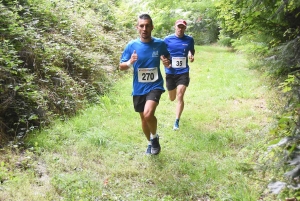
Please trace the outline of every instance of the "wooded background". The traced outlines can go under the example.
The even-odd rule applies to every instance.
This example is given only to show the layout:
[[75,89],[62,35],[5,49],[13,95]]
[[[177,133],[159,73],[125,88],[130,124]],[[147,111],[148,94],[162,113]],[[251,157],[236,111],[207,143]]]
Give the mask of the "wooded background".
[[[53,119],[59,118],[63,120],[67,119],[90,104],[96,104],[100,103],[99,95],[104,94],[121,75],[117,69],[121,52],[128,41],[138,36],[135,27],[138,14],[147,13],[152,16],[155,28],[152,35],[161,38],[174,32],[174,22],[178,19],[185,19],[189,25],[186,33],[194,37],[196,45],[218,44],[230,47],[235,51],[239,51],[248,55],[252,67],[272,77],[274,81],[273,86],[283,91],[286,99],[286,106],[280,111],[276,128],[271,132],[277,140],[288,136],[288,140],[283,149],[288,152],[290,157],[299,153],[299,115],[300,107],[299,103],[300,93],[299,87],[300,53],[300,0],[240,0],[236,1],[220,0],[187,0],[183,2],[178,0],[150,0],[146,2],[137,0],[18,0],[0,0],[0,143],[3,147],[9,141],[20,142],[30,132],[36,129],[40,129],[50,124]],[[280,154],[279,158],[285,157]]]

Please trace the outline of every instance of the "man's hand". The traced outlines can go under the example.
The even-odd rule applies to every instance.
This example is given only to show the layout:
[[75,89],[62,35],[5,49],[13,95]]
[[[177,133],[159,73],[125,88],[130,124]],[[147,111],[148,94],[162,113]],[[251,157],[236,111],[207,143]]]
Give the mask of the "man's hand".
[[130,61],[131,64],[135,63],[138,59],[138,56],[135,49],[131,56]]
[[194,56],[191,51],[189,51],[188,56],[190,62],[193,62],[194,60]]
[[127,62],[124,62],[120,63],[119,68],[121,70],[126,70],[133,66],[133,62],[134,63],[138,60],[138,56],[136,52],[136,50],[134,50],[130,58]]
[[189,61],[192,62],[194,61],[194,55],[190,54],[187,56],[189,57]]
[[160,58],[162,62],[165,67],[170,68],[171,67],[171,63],[170,60],[163,55],[162,54]]

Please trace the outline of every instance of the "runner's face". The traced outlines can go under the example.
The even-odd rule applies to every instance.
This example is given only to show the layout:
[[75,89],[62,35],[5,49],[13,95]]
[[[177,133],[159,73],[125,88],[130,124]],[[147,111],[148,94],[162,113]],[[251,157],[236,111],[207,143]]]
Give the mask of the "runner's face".
[[151,40],[151,33],[153,29],[153,25],[152,25],[150,20],[146,19],[139,19],[138,22],[137,28],[140,35],[140,37],[143,42],[147,42]]
[[176,26],[175,27],[175,33],[177,36],[178,37],[183,37],[184,33],[186,29],[186,26],[185,26],[181,24],[180,24]]

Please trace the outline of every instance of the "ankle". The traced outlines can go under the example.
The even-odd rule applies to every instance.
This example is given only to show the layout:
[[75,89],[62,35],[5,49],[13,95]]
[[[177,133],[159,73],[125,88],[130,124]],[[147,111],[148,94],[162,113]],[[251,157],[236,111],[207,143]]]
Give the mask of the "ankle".
[[151,139],[153,139],[157,137],[157,134],[153,134],[155,135],[151,134]]

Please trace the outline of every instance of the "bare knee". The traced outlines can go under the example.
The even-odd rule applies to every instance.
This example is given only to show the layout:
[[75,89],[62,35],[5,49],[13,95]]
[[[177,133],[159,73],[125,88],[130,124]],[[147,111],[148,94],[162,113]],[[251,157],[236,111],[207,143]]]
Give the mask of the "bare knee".
[[176,88],[173,90],[169,91],[169,98],[172,102],[173,101],[176,99]]
[[177,98],[179,102],[183,102],[183,96],[185,96],[181,93],[179,94],[177,94]]
[[186,89],[186,87],[182,85],[181,84],[178,91],[177,89],[177,98],[179,102],[183,102],[184,96]]
[[176,96],[173,97],[169,96],[170,101],[174,101],[176,98]]
[[151,120],[152,115],[153,116],[151,112],[149,111],[144,111],[142,117],[143,115],[142,121],[145,122],[149,122],[147,121]]

